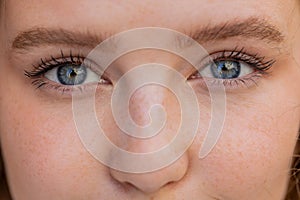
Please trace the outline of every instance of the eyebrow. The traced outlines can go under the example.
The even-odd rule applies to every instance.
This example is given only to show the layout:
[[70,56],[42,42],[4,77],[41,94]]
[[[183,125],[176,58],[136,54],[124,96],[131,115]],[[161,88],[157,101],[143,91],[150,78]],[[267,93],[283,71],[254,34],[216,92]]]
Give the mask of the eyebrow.
[[12,43],[12,49],[21,49],[26,50],[32,47],[37,47],[47,45],[61,45],[80,46],[93,47],[103,41],[106,36],[102,35],[91,34],[90,32],[85,33],[77,32],[73,32],[68,30],[62,29],[50,29],[39,27],[41,28],[36,28],[26,31],[19,33]]
[[[242,21],[234,20],[229,22],[218,24],[214,26],[208,25],[197,30],[193,31],[188,35],[195,40],[199,42],[206,42],[213,41],[222,40],[233,37],[243,37],[247,39],[252,38],[265,41],[271,43],[280,43],[284,41],[284,37],[277,27],[269,23],[265,20],[258,18],[249,18]],[[12,49],[28,50],[29,48],[42,46],[49,45],[60,45],[77,46],[94,47],[110,36],[110,34],[101,34],[103,35],[96,34],[76,32],[68,31],[70,30],[60,29],[36,28],[19,33],[12,43]]]
[[209,25],[206,27],[195,31],[189,34],[194,40],[199,41],[207,41],[227,39],[227,38],[240,36],[247,39],[252,38],[265,41],[271,43],[280,43],[284,41],[284,36],[275,25],[270,24],[268,21],[258,18],[252,17],[243,21],[235,20],[221,24],[211,27]]

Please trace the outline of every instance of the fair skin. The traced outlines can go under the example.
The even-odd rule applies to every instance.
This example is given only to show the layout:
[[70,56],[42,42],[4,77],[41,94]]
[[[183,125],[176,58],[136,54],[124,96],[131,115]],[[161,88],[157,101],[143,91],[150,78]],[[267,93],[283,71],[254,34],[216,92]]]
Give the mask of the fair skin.
[[[0,138],[9,186],[13,199],[32,200],[42,200],[59,199],[67,200],[92,199],[157,199],[250,200],[279,200],[284,198],[289,176],[290,163],[294,150],[300,122],[300,64],[300,40],[299,33],[300,15],[299,2],[294,0],[240,1],[236,0],[224,1],[219,0],[213,1],[206,0],[176,1],[167,0],[159,1],[118,1],[92,0],[88,1],[44,0],[6,0],[4,17],[1,27],[0,39],[2,44],[0,62]],[[249,80],[247,88],[241,82],[233,88],[227,88],[226,119],[221,138],[209,155],[202,159],[198,157],[199,149],[209,125],[210,111],[209,95],[201,83],[200,79],[188,79],[194,73],[187,70],[182,72],[196,92],[201,112],[199,129],[195,140],[185,153],[175,162],[162,169],[150,173],[136,174],[114,170],[93,158],[83,146],[77,134],[72,114],[72,105],[70,96],[47,86],[38,89],[31,84],[32,80],[24,75],[24,71],[33,71],[32,65],[39,63],[41,58],[59,57],[62,50],[66,56],[71,52],[87,55],[92,47],[77,45],[40,43],[23,49],[11,44],[20,33],[39,27],[58,30],[62,29],[76,33],[90,33],[97,36],[117,33],[134,28],[152,26],[173,29],[185,33],[189,33],[204,27],[211,27],[226,23],[241,23],[252,18],[263,20],[273,27],[272,33],[280,32],[282,37],[271,37],[264,39],[252,36],[240,35],[219,38],[213,41],[205,41],[200,42],[209,54],[226,50],[241,50],[250,55],[265,57],[263,61],[276,60],[266,75],[262,75],[255,83]],[[133,152],[145,152],[152,151],[168,143],[176,133],[180,118],[180,113],[176,99],[168,90],[151,86],[138,90],[130,103],[130,110],[132,117],[137,123],[144,124],[149,120],[146,112],[153,103],[161,103],[168,114],[168,123],[160,135],[145,142],[124,136],[114,123],[109,103],[113,88],[112,84],[103,84],[98,87],[96,111],[98,117],[111,140],[118,146]],[[108,78],[113,84],[119,76],[118,72],[131,70],[129,66],[150,62],[163,63],[176,68],[176,62],[184,61],[169,53],[151,50],[143,50],[120,58],[107,74]],[[126,65],[127,69],[113,69]]]

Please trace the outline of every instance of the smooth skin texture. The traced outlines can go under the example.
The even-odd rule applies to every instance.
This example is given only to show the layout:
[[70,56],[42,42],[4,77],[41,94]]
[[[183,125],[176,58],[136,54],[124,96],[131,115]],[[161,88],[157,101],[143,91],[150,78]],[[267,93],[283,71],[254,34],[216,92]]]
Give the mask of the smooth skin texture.
[[[289,177],[290,166],[298,134],[300,118],[300,65],[300,43],[299,30],[300,22],[299,1],[294,0],[238,1],[205,0],[177,1],[172,0],[154,1],[121,1],[91,0],[87,1],[47,0],[6,0],[0,35],[2,45],[0,63],[0,139],[9,186],[13,199],[19,200],[46,200],[59,199],[64,200],[95,199],[138,199],[171,200],[192,199],[211,200],[215,199],[228,200],[279,200],[284,198]],[[60,29],[75,32],[106,36],[134,28],[154,26],[172,29],[186,33],[190,33],[201,28],[220,24],[241,22],[251,18],[256,18],[265,21],[277,28],[283,37],[283,41],[271,41],[245,36],[225,37],[212,41],[200,41],[210,55],[225,50],[234,50],[243,48],[245,52],[276,60],[268,74],[260,77],[254,85],[250,80],[247,88],[241,83],[227,91],[227,114],[221,138],[211,153],[203,159],[198,159],[198,153],[209,125],[210,115],[210,98],[200,79],[189,80],[197,95],[201,112],[200,125],[197,136],[193,143],[180,159],[162,170],[144,174],[131,174],[113,170],[94,159],[83,146],[77,134],[72,114],[71,97],[48,87],[35,88],[28,77],[24,76],[24,70],[32,70],[32,65],[39,63],[41,58],[60,56],[60,51],[87,54],[92,48],[80,45],[52,44],[40,44],[26,48],[14,48],[12,43],[18,34],[33,28]],[[146,124],[149,120],[146,114],[151,105],[158,103],[162,104],[168,114],[168,123],[159,136],[146,141],[137,140],[125,136],[117,127],[113,120],[110,107],[110,98],[113,88],[112,84],[98,86],[96,109],[98,118],[110,139],[119,147],[134,152],[150,152],[169,142],[175,136],[180,120],[180,109],[175,97],[169,90],[160,87],[148,86],[139,90],[134,94],[130,103],[130,111],[133,119],[140,124]],[[131,53],[117,60],[108,75],[113,83],[118,79],[120,71],[124,72],[139,64],[150,62],[156,62],[175,67],[183,60],[169,53],[151,50],[145,50],[140,52]],[[182,74],[187,78],[192,75],[191,70],[183,70]]]

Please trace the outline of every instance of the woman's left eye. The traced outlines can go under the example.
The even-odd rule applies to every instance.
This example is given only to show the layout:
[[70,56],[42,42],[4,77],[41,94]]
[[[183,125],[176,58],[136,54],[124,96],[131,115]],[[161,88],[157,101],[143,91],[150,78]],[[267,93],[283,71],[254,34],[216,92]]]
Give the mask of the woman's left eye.
[[245,52],[243,47],[240,51],[234,50],[235,51],[227,50],[223,50],[225,51],[215,53],[210,56],[208,61],[200,61],[205,64],[198,65],[202,67],[188,78],[189,80],[196,79],[205,79],[205,81],[209,81],[210,84],[214,84],[217,86],[221,84],[225,86],[228,89],[234,89],[245,86],[248,88],[253,85],[257,85],[257,81],[261,78],[271,73],[269,70],[273,65],[277,61],[273,59],[267,60],[265,56],[260,56],[257,54],[249,54]]
[[241,61],[227,60],[220,60],[211,63],[207,65],[201,70],[198,72],[201,76],[206,78],[223,79],[233,79],[245,76],[255,71],[254,70],[250,65],[246,63]]
[[64,85],[80,85],[93,82],[98,82],[100,77],[94,72],[88,68],[81,64],[77,64],[67,63],[66,64],[62,64],[53,68],[45,73],[44,76],[48,79],[57,83]]

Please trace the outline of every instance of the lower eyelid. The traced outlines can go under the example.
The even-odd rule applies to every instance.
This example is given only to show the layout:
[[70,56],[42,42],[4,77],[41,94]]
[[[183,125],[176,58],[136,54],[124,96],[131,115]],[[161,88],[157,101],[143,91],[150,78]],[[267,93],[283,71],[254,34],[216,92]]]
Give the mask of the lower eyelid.
[[205,88],[209,87],[210,88],[219,88],[220,86],[225,88],[227,92],[228,91],[232,91],[238,89],[246,89],[250,88],[254,86],[258,86],[259,81],[263,78],[264,74],[259,71],[255,71],[245,76],[239,78],[229,79],[219,79],[215,78],[203,77],[200,76],[194,79],[188,80],[188,81],[197,85],[200,87]]
[[101,84],[93,82],[80,85],[69,86],[56,83],[50,80],[46,80],[42,77],[38,78],[32,82],[36,87],[38,89],[42,90],[43,93],[53,96],[56,96],[66,98],[70,98],[75,94],[83,95],[86,93],[88,94],[89,91],[94,91],[95,87],[104,89],[104,88],[108,88],[112,87],[110,84],[102,83]]

